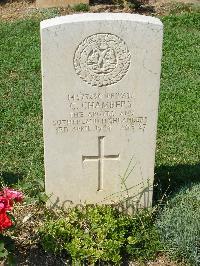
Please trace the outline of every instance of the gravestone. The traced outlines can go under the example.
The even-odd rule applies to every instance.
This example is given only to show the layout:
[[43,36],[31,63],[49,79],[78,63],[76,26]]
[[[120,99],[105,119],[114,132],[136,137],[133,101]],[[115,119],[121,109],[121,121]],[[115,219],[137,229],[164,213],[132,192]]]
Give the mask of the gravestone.
[[162,24],[159,19],[140,15],[103,13],[101,14],[89,14],[71,15],[52,19],[41,22],[42,64],[43,90],[43,110],[46,192],[50,197],[49,204],[59,204],[57,205],[88,203],[113,203],[126,198],[126,204],[133,204],[137,207],[147,207],[151,205],[154,168],[159,91],[162,42]]

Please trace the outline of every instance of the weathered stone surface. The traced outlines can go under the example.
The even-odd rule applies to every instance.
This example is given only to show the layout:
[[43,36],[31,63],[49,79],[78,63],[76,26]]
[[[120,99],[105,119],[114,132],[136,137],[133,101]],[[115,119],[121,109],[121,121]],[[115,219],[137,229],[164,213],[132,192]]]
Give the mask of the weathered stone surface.
[[156,134],[159,92],[162,37],[162,24],[159,19],[150,17],[128,14],[86,14],[65,16],[41,22],[42,58],[43,92],[45,163],[46,187],[47,194],[52,195],[50,201],[61,205],[71,203],[111,203],[128,196],[129,201],[140,207],[151,205],[152,194],[151,190],[154,174],[154,162],[156,142]]

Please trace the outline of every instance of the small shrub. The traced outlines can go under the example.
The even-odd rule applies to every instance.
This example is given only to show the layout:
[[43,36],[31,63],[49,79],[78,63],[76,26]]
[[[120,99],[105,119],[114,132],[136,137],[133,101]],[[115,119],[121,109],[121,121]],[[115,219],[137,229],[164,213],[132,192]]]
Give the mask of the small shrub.
[[88,4],[81,3],[79,4],[73,5],[72,8],[73,11],[79,12],[83,11],[81,12],[88,12],[90,8]]
[[146,4],[148,7],[149,0],[124,0],[128,3],[126,5],[131,9],[133,9],[137,11],[138,10],[144,7],[146,7]]
[[32,11],[32,15],[35,15],[37,17],[41,17],[43,19],[48,19],[53,18],[57,16],[59,16],[60,12],[59,13],[59,8],[56,8],[52,7],[54,8],[49,8],[33,9]]
[[173,258],[182,258],[193,266],[200,265],[200,184],[197,184],[190,187],[186,187],[183,189],[169,201],[160,216],[157,222],[157,227],[160,234],[161,240],[164,244],[165,248]]
[[134,216],[130,216],[123,214],[113,207],[109,206],[87,206],[80,209],[76,208],[72,209],[65,216],[60,217],[56,220],[52,219],[46,222],[40,232],[42,244],[45,250],[55,253],[60,253],[65,250],[71,257],[74,264],[81,263],[86,263],[93,264],[99,262],[106,262],[116,264],[120,263],[124,256],[144,260],[154,257],[160,246],[156,229],[153,225],[153,218],[152,213],[145,211],[141,211]]
[[142,4],[142,1],[136,0],[130,0],[126,1],[128,2],[130,8],[135,9],[136,9],[136,10],[140,8]]

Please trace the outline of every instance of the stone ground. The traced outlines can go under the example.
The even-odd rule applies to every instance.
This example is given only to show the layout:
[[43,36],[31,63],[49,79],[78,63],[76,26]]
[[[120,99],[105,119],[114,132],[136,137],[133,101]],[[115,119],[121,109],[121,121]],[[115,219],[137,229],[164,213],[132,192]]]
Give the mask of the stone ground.
[[[15,243],[15,254],[17,261],[17,265],[26,266],[24,265],[49,266],[58,266],[67,265],[64,260],[64,257],[56,257],[44,252],[40,246],[38,246],[37,241],[36,234],[41,222],[44,218],[44,210],[32,205],[29,206],[19,207],[15,214],[18,225],[16,229],[16,237],[13,238]],[[0,0],[0,20],[8,21],[25,18],[36,17],[42,18],[48,11],[44,9],[42,10],[36,8],[35,1],[27,0]],[[138,13],[149,15],[168,15],[172,10],[180,12],[182,10],[186,10],[190,9],[190,4],[200,4],[200,0],[144,0],[144,2],[148,3],[141,7],[137,12]],[[121,7],[111,4],[100,4],[100,0],[93,0],[90,10],[90,12],[126,12],[135,13],[136,11],[127,7]],[[170,261],[166,256],[160,255],[155,261],[146,263],[145,265],[152,266],[179,266],[184,265],[177,262]],[[73,13],[75,12],[70,8],[59,8],[57,13],[63,15]],[[141,265],[133,262],[125,265],[137,266]],[[112,0],[114,1],[119,3],[119,0]],[[0,264],[1,265],[8,265],[4,263]],[[184,7],[183,4],[187,4]]]

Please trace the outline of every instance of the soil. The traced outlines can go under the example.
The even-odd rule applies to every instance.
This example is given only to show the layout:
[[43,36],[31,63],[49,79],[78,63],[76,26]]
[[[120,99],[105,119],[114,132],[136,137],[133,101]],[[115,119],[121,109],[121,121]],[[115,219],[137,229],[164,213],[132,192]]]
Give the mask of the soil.
[[[177,8],[177,4],[186,4],[190,9],[189,5],[193,4],[200,5],[199,0],[140,0],[144,3],[140,8],[136,9],[125,6],[120,6],[120,1],[122,4],[123,0],[90,0],[90,12],[119,12],[138,13],[148,15],[165,15],[169,14],[172,10]],[[43,17],[47,9],[40,9],[36,7],[36,2],[31,0],[0,0],[0,20],[12,20],[25,18],[30,17]],[[70,14],[75,12],[72,8],[68,7],[68,8],[57,8],[59,15],[63,15]],[[117,2],[119,4],[113,4]]]

